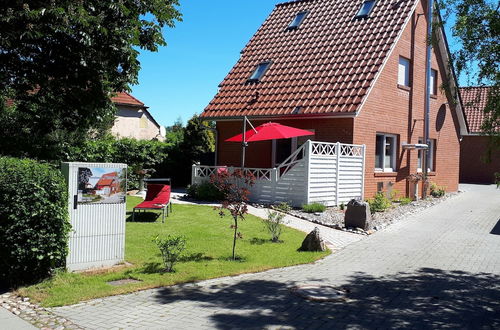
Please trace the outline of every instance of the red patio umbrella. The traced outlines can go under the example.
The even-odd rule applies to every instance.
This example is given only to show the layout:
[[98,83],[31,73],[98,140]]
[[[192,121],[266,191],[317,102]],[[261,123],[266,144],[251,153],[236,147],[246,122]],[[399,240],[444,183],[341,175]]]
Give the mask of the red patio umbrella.
[[[269,140],[279,139],[283,139],[302,136],[314,135],[314,133],[306,130],[298,129],[293,127],[282,125],[278,123],[269,122],[261,125],[255,128],[250,130],[245,133],[245,142],[251,142]],[[237,135],[226,140],[228,142],[244,142],[244,138],[243,133]]]
[[[263,124],[255,128],[250,123],[246,116],[244,118],[243,133],[237,135],[225,140],[228,142],[242,142],[242,169],[245,164],[245,153],[247,142],[251,142],[268,140],[281,139],[303,136],[314,135],[312,132],[271,122]],[[246,132],[246,126],[247,122],[251,125],[252,129]]]

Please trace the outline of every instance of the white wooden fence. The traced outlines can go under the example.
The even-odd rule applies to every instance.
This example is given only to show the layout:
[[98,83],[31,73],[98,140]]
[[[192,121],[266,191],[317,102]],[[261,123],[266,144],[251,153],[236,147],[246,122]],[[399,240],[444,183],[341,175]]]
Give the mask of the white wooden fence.
[[[336,143],[317,142],[309,140],[292,154],[279,166],[275,168],[245,168],[245,171],[252,173],[256,179],[255,184],[249,188],[251,202],[270,204],[281,202],[287,202],[294,206],[298,206],[314,202],[318,202],[328,206],[333,206],[345,203],[352,199],[362,199],[364,194],[364,169],[365,145],[356,145]],[[193,165],[192,172],[192,184],[198,184],[208,180],[212,175],[216,175],[221,167],[232,172],[235,168],[222,166],[209,166]]]

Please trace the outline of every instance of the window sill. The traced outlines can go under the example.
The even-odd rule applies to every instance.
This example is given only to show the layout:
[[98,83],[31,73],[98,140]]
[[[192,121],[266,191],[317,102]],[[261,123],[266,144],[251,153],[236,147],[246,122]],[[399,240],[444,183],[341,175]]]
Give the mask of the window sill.
[[397,176],[397,172],[374,172],[374,177],[395,177]]
[[[436,176],[436,172],[434,171],[430,171],[426,174],[429,176]],[[421,169],[417,169],[417,173],[420,174],[422,174],[422,170]]]
[[400,89],[407,91],[411,91],[411,87],[409,86],[407,86],[399,84],[398,83],[397,88]]
[[430,98],[435,99],[437,99],[437,95],[436,94],[432,94],[431,93]]

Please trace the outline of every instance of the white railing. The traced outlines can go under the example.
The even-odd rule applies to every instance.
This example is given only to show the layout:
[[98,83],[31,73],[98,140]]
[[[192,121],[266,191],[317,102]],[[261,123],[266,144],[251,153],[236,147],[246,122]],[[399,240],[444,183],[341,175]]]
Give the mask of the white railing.
[[[273,203],[282,201],[291,202],[295,207],[306,203],[319,202],[329,206],[347,202],[351,199],[362,199],[364,194],[364,170],[365,146],[348,144],[308,141],[294,152],[276,168],[244,168],[246,172],[252,174],[256,180],[254,186],[250,188],[252,202]],[[192,184],[209,180],[211,176],[215,175],[221,171],[233,171],[237,168],[222,166],[209,166],[193,165],[192,176]]]

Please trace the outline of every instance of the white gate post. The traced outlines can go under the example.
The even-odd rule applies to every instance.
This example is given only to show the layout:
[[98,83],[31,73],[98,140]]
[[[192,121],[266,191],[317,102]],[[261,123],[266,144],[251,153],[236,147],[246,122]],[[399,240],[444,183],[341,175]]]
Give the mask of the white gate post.
[[192,166],[192,176],[191,183],[192,185],[196,183],[195,181],[197,172],[197,166],[198,165],[194,164]]

